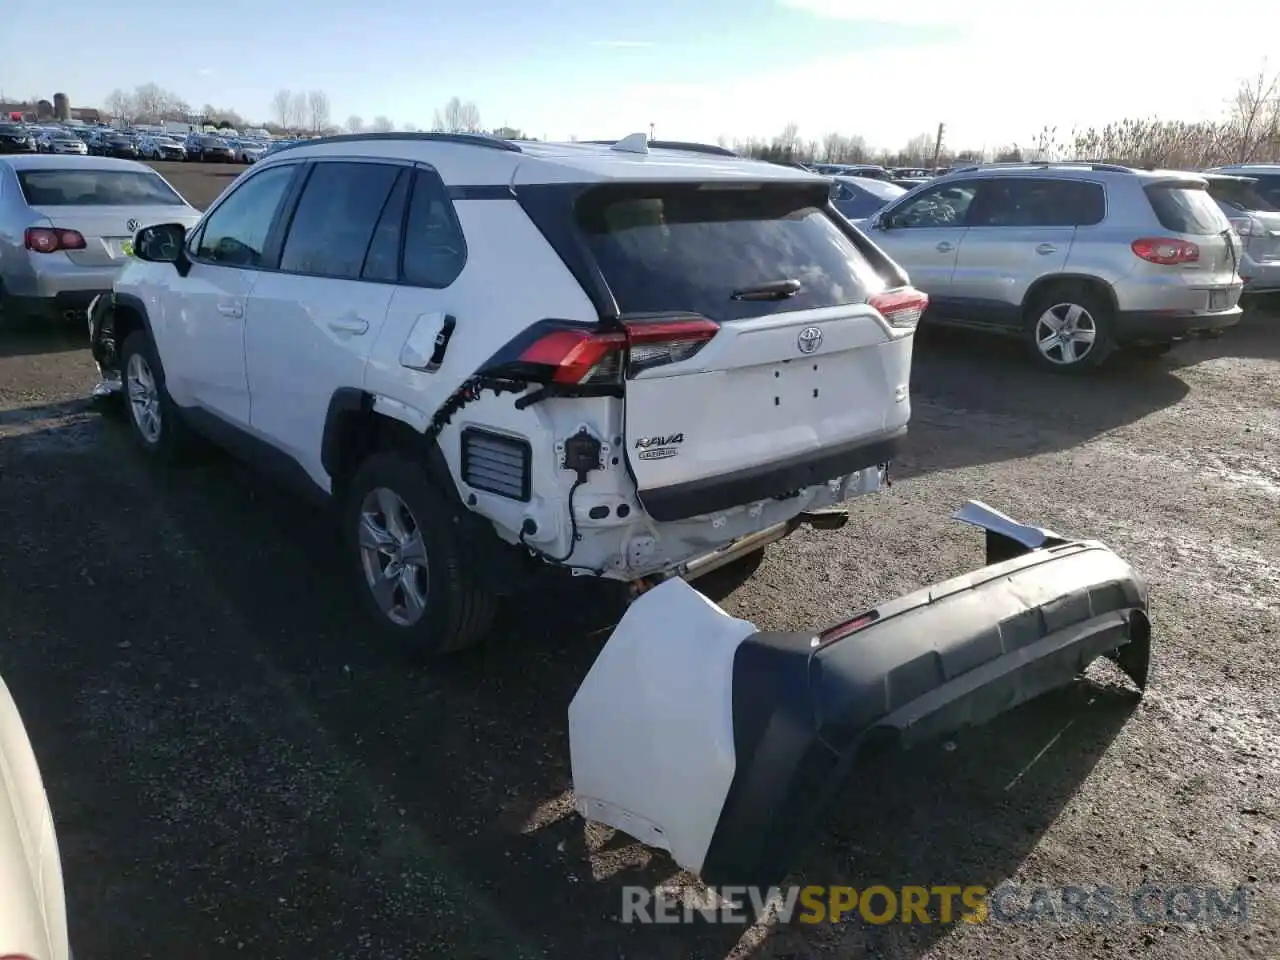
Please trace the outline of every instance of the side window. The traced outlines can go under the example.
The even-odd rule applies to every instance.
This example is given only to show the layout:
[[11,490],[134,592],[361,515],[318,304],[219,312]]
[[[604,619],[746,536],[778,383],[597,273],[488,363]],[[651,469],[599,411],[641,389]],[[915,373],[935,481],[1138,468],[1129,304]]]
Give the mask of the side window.
[[390,164],[347,162],[321,162],[314,167],[304,187],[283,246],[280,270],[343,279],[358,279],[384,207],[401,168]]
[[1010,178],[985,180],[969,212],[968,225],[975,227],[1070,227],[1096,224],[1102,220],[1105,208],[1102,189],[1098,184],[1066,179]]
[[384,205],[365,258],[361,279],[375,281],[395,282],[399,280],[400,263],[401,230],[413,172],[412,168],[403,168],[398,175],[394,185]]
[[892,212],[890,224],[893,228],[956,227],[965,226],[969,209],[977,193],[977,184],[972,182],[947,183],[929,189],[900,205]]
[[404,242],[403,279],[406,283],[431,288],[448,287],[462,271],[466,258],[465,240],[442,181],[433,171],[419,169],[415,177]]
[[1060,181],[1056,202],[1058,217],[1065,225],[1084,226],[1093,226],[1105,219],[1106,207],[1104,190],[1101,184],[1082,181]]
[[206,220],[196,244],[194,256],[198,259],[229,266],[246,267],[261,266],[270,227],[285,196],[297,166],[291,164],[268,169],[252,177],[236,188]]

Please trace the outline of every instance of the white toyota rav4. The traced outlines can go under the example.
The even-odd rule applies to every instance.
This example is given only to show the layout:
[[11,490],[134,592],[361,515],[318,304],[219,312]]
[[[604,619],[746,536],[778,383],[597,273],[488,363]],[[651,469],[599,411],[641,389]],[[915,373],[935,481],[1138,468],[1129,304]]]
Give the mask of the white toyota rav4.
[[[132,432],[143,451],[170,456],[195,430],[339,506],[355,581],[377,628],[422,655],[457,649],[484,635],[497,597],[540,564],[643,585],[569,711],[575,784],[583,813],[630,831],[711,877],[770,877],[787,845],[769,831],[791,829],[870,729],[973,723],[1071,677],[1096,655],[1118,649],[1142,651],[1134,678],[1145,679],[1145,589],[1123,562],[1097,544],[1073,543],[973,507],[967,514],[1006,546],[987,573],[859,615],[823,633],[766,634],[726,615],[685,583],[700,572],[753,555],[800,524],[839,525],[847,499],[879,490],[908,423],[913,331],[927,303],[900,268],[830,205],[829,180],[794,168],[748,160],[711,146],[651,143],[641,134],[609,143],[519,143],[468,135],[384,134],[312,140],[274,153],[237,179],[193,228],[160,224],[137,233],[134,261],[90,312],[92,343],[106,383],[125,395]],[[829,679],[814,679],[824,656]]]

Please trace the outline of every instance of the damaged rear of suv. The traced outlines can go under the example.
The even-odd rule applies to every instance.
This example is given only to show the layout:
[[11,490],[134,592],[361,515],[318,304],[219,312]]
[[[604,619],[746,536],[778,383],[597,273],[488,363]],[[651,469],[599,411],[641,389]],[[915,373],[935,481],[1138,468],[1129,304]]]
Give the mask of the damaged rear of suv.
[[[190,232],[178,224],[143,229],[134,240],[137,259],[90,312],[93,351],[105,377],[99,391],[123,393],[136,445],[157,458],[177,454],[196,431],[338,506],[353,580],[375,629],[419,656],[456,650],[485,635],[497,599],[547,567],[634,585],[637,599],[601,653],[570,709],[571,746],[580,810],[667,849],[683,864],[721,877],[769,875],[794,837],[782,825],[809,808],[810,790],[834,791],[863,732],[877,726],[920,731],[979,721],[1075,676],[1096,655],[1146,649],[1146,587],[1105,547],[1062,540],[984,511],[969,517],[1018,549],[991,554],[991,566],[833,626],[771,636],[725,615],[685,583],[712,569],[752,558],[800,525],[842,526],[848,499],[879,491],[909,422],[912,336],[928,302],[893,261],[830,206],[829,181],[793,168],[745,160],[713,147],[649,143],[642,134],[603,144],[512,143],[478,136],[393,134],[320,139],[278,151],[241,176]],[[1145,652],[1123,662],[1144,683]]]

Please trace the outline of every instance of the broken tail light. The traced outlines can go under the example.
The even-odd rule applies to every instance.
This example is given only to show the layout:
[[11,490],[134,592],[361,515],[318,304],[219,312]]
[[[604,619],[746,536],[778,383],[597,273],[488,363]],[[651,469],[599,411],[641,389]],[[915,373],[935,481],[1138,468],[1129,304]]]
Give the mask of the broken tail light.
[[685,360],[697,353],[719,330],[719,325],[705,317],[664,316],[623,319],[618,327],[603,329],[596,325],[584,325],[552,320],[542,321],[497,353],[481,371],[481,375],[527,382],[576,386],[619,385],[624,378],[645,370]]
[[929,303],[928,295],[913,288],[901,288],[874,295],[868,299],[868,304],[879,311],[889,325],[900,329],[914,327],[919,323]]

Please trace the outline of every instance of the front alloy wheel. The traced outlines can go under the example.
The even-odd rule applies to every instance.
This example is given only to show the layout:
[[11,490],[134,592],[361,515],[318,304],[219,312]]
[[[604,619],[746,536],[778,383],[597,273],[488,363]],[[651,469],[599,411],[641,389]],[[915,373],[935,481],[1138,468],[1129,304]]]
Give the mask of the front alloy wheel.
[[421,619],[426,609],[430,582],[430,569],[426,550],[417,520],[408,506],[394,491],[385,487],[375,487],[363,498],[360,514],[358,540],[366,583],[377,606],[392,623],[404,627],[413,626]]
[[128,357],[125,381],[130,411],[137,431],[142,440],[153,447],[160,442],[163,423],[162,419],[160,395],[155,376],[145,356],[141,353],[134,353]]
[[1042,313],[1036,322],[1034,332],[1036,347],[1043,359],[1048,363],[1064,367],[1085,363],[1094,349],[1098,334],[1097,322],[1091,313],[1079,304],[1067,302],[1052,305]]

